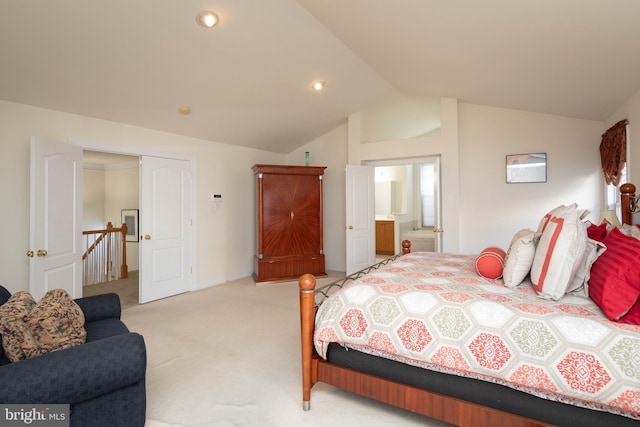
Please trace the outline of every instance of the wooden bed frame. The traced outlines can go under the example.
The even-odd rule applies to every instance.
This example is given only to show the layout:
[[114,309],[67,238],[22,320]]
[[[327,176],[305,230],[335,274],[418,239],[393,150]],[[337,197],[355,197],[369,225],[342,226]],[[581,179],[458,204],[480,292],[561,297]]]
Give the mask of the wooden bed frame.
[[[552,427],[552,425],[499,410],[381,378],[333,364],[319,357],[314,348],[313,339],[317,307],[316,302],[316,281],[314,275],[306,274],[299,278],[302,358],[303,410],[309,410],[311,390],[314,384],[321,382],[398,407],[461,427]],[[632,224],[632,213],[635,209],[635,185],[625,184],[620,187],[621,195],[622,224]],[[346,283],[359,277],[401,255],[397,255],[320,289],[318,293],[326,297],[327,288],[332,286],[341,287]],[[410,252],[410,242],[403,241],[403,253]]]

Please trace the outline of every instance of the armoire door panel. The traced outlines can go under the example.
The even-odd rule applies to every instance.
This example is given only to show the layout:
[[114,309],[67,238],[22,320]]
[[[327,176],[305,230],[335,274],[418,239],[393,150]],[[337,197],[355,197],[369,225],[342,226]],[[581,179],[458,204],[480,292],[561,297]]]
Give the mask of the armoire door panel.
[[326,275],[324,269],[322,213],[322,181],[325,167],[309,167],[266,165],[255,165],[253,169],[257,179],[257,248],[254,277],[257,281],[278,280],[297,277],[302,274],[307,273],[318,275]]

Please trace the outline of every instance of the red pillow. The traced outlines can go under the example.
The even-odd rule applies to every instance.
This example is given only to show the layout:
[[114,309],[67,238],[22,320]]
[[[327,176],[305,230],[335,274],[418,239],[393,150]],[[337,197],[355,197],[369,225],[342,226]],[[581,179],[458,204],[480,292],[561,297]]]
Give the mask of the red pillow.
[[594,263],[591,269],[588,289],[590,298],[599,306],[609,319],[618,321],[629,312],[640,297],[640,247],[640,240],[625,235],[618,229],[614,227],[602,242],[607,248]]
[[607,224],[608,223],[604,222],[599,225],[591,224],[587,229],[587,234],[589,238],[597,241],[602,242],[607,235]]
[[640,300],[638,300],[632,307],[627,314],[621,317],[618,322],[627,324],[640,325]]
[[476,259],[475,265],[478,274],[486,278],[495,279],[502,277],[504,268],[506,255],[505,251],[498,247],[488,247],[482,251]]

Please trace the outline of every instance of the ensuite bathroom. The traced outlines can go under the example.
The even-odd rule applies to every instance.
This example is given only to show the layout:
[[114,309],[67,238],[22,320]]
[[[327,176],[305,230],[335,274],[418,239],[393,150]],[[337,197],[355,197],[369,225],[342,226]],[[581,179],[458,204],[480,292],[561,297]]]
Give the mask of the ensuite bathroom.
[[375,204],[376,236],[376,255],[381,257],[399,253],[402,249],[401,242],[405,240],[411,240],[411,252],[428,251],[426,252],[439,251],[442,230],[439,226],[440,222],[439,205],[440,194],[439,183],[439,156],[419,159],[407,159],[405,164],[399,164],[384,166],[375,166]]

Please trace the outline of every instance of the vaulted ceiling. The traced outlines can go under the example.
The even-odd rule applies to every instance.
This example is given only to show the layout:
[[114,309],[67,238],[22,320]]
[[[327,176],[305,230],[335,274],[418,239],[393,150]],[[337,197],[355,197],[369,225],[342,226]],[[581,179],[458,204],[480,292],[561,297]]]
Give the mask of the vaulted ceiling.
[[[640,0],[273,0],[1,0],[0,9],[0,99],[145,127],[202,139],[286,153],[345,122],[348,115],[397,94],[429,98],[454,97],[465,102],[604,121],[640,87]],[[208,30],[195,24],[195,16],[202,10],[212,10],[220,16],[220,24]],[[326,89],[319,94],[309,89],[313,79],[326,81]],[[183,105],[192,108],[188,116],[177,112]]]

